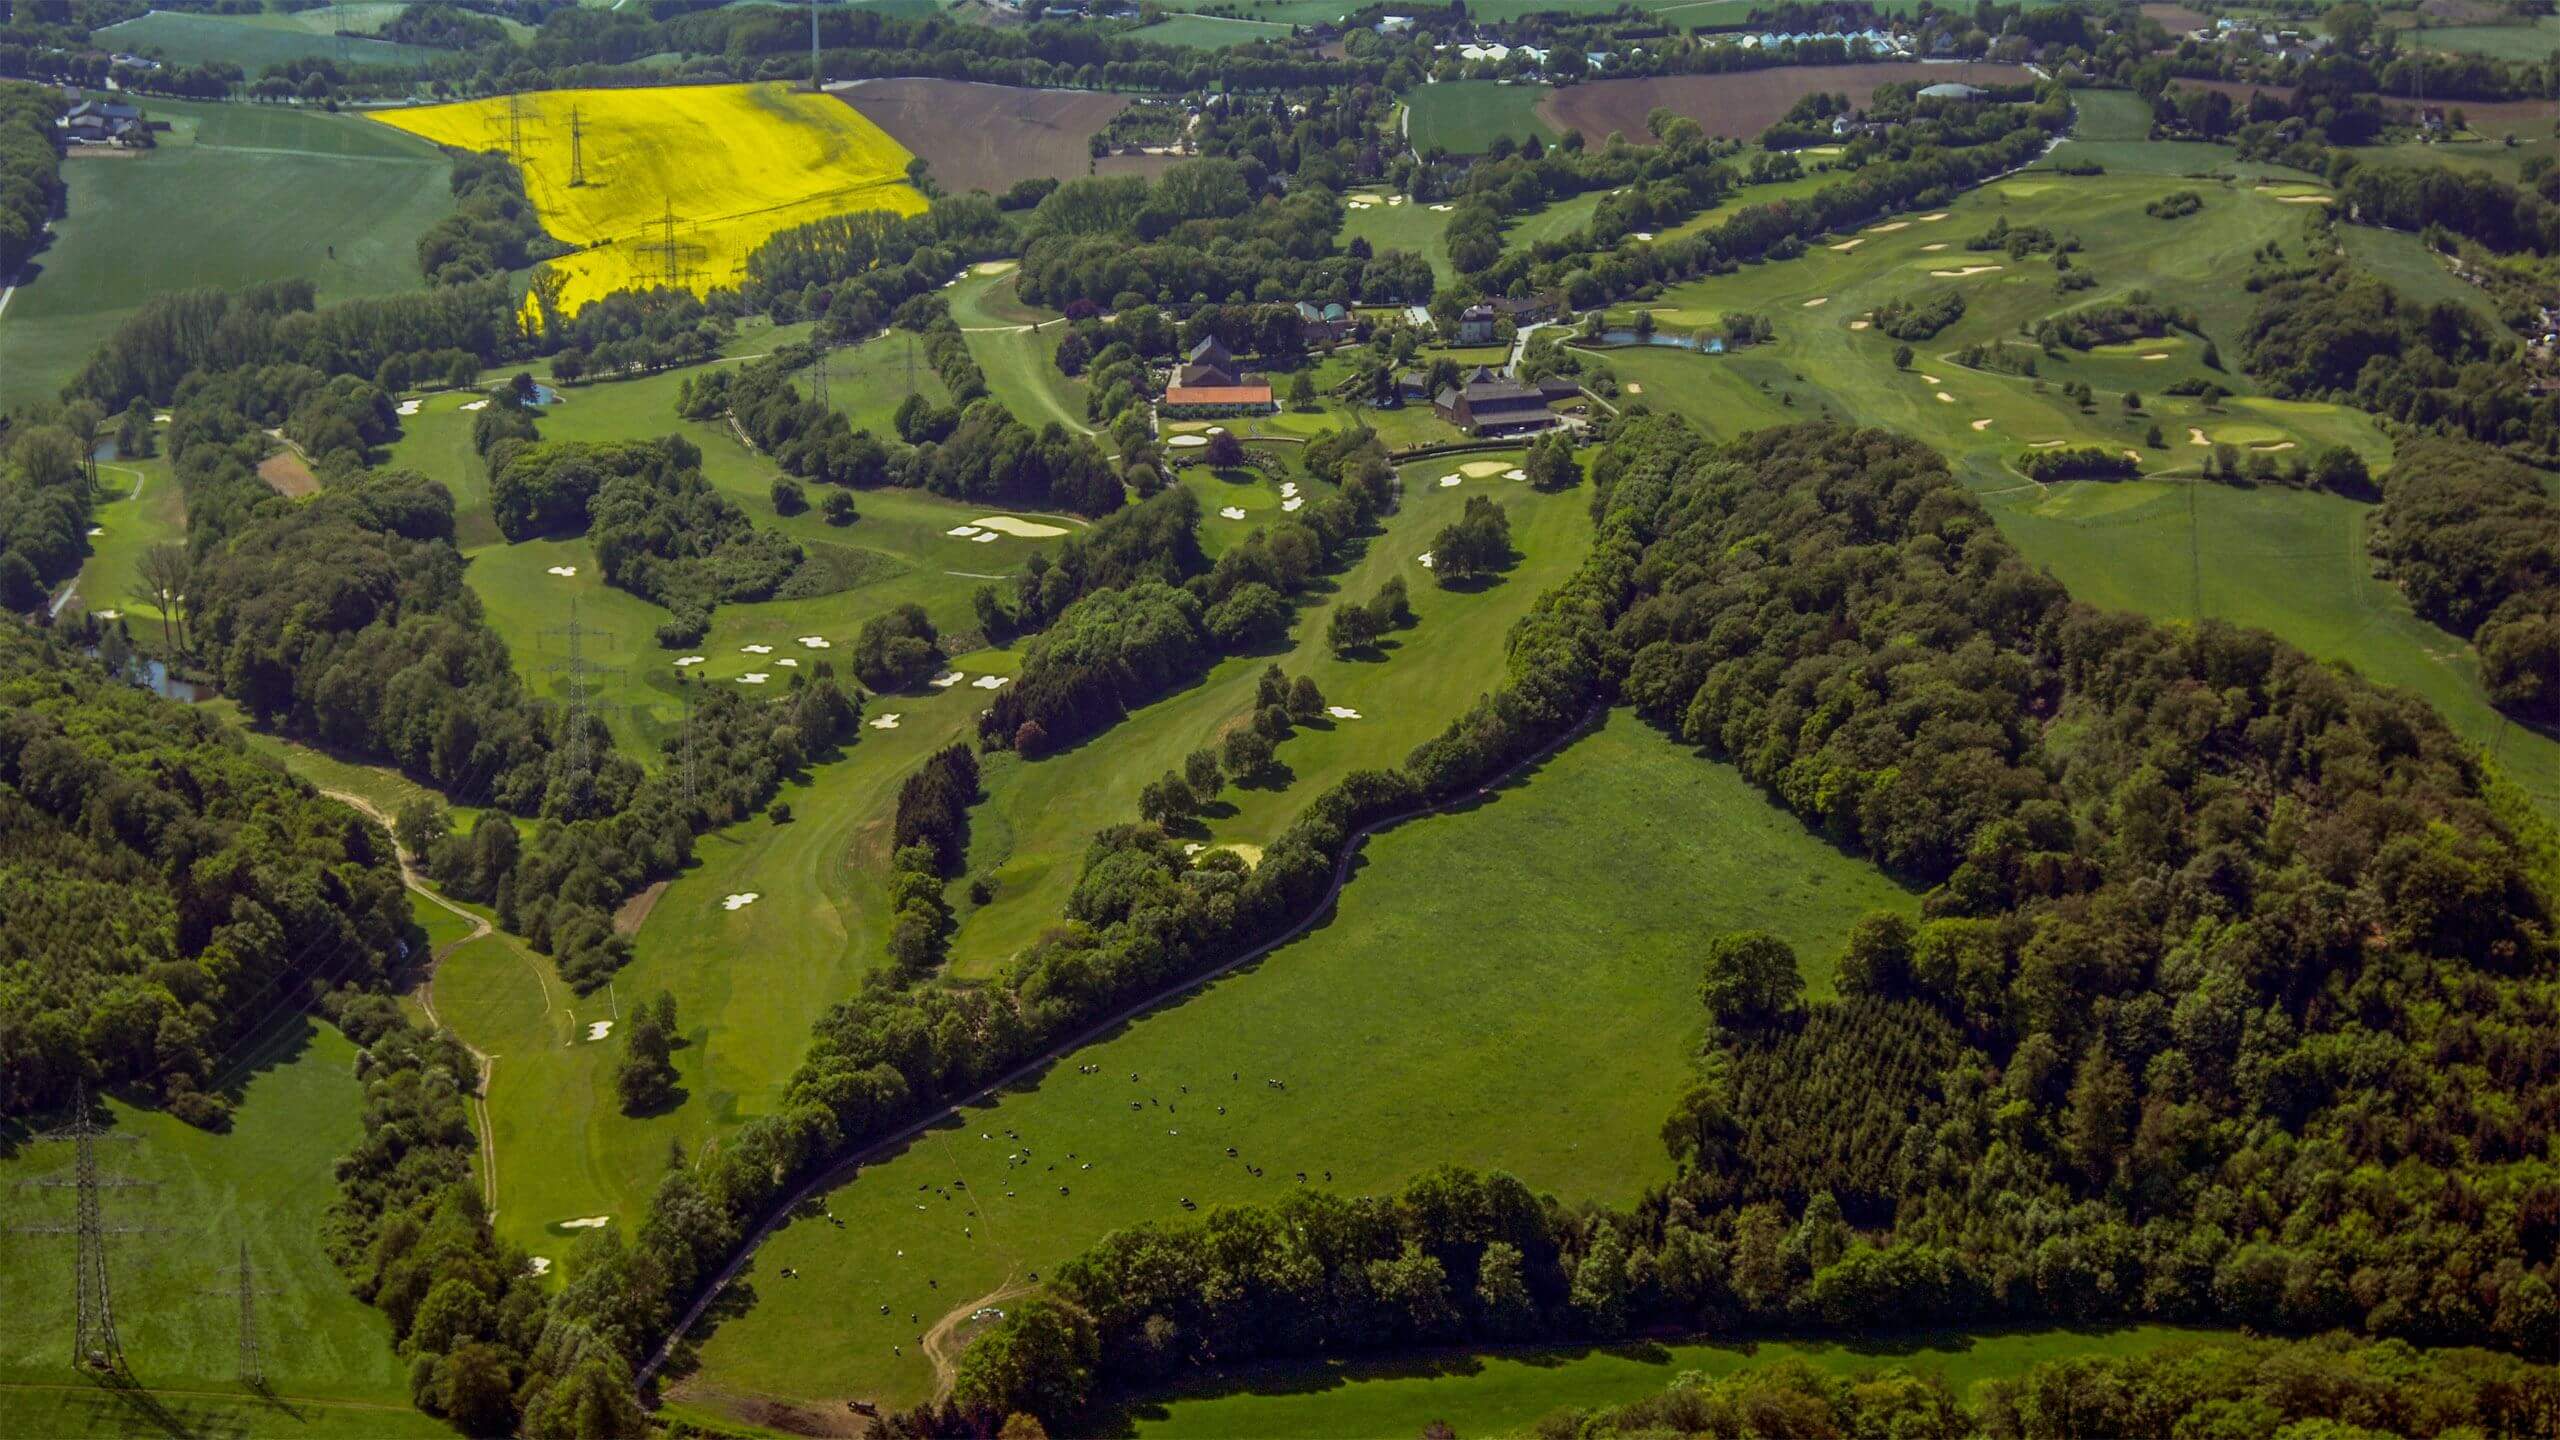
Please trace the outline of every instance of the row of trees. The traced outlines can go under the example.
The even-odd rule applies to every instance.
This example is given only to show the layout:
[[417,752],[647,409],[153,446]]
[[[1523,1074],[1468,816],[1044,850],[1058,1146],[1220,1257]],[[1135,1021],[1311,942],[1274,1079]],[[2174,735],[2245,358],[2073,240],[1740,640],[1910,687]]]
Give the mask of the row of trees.
[[44,241],[46,227],[61,200],[60,157],[54,139],[54,121],[62,109],[58,93],[50,87],[0,81],[0,276],[15,277]]

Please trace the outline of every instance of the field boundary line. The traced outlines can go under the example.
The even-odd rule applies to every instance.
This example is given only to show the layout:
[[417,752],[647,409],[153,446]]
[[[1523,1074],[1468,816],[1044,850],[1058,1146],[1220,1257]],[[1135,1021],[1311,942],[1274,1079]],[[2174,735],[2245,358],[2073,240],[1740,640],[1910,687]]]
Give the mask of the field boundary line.
[[1609,712],[1607,702],[1595,702],[1584,715],[1538,749],[1468,790],[1439,801],[1428,801],[1359,826],[1345,837],[1326,890],[1305,915],[1279,933],[1212,967],[1172,982],[1077,1031],[965,1095],[937,1107],[894,1132],[868,1142],[830,1162],[764,1212],[700,1294],[687,1307],[634,1376],[643,1405],[656,1406],[648,1388],[673,1353],[776,1229],[813,1196],[858,1173],[861,1167],[1005,1091],[1118,1028],[1198,990],[1300,938],[1331,913],[1367,840],[1378,833],[1491,796],[1496,788],[1579,739]]

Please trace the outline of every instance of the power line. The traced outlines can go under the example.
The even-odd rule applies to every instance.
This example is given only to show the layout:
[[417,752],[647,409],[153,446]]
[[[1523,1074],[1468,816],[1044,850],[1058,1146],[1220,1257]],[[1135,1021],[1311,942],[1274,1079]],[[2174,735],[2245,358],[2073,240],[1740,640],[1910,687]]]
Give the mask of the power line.
[[583,187],[588,183],[583,158],[583,139],[582,118],[578,107],[572,105],[570,132],[570,177],[568,183],[572,188]]
[[237,1264],[223,1272],[231,1281],[225,1286],[200,1292],[209,1297],[236,1300],[239,1326],[237,1377],[244,1386],[253,1390],[263,1390],[266,1382],[263,1366],[263,1344],[256,1312],[257,1296],[270,1293],[258,1287],[247,1241],[240,1241]]
[[74,1235],[74,1325],[71,1356],[74,1366],[109,1375],[122,1373],[127,1367],[114,1319],[106,1240],[107,1235],[142,1233],[146,1228],[105,1224],[103,1191],[150,1188],[152,1182],[102,1174],[96,1161],[99,1141],[136,1142],[137,1136],[104,1133],[96,1126],[84,1081],[76,1087],[71,1125],[30,1138],[47,1143],[66,1143],[74,1146],[74,1168],[70,1178],[57,1176],[22,1182],[36,1188],[72,1189],[75,1194],[75,1218],[70,1224],[48,1223],[14,1227],[24,1234]]
[[543,633],[563,635],[567,643],[566,658],[546,666],[549,671],[566,673],[568,677],[568,714],[563,746],[567,777],[589,773],[588,727],[590,700],[589,677],[596,668],[583,654],[583,640],[591,632],[578,619],[575,597],[570,600],[568,623],[564,626]]

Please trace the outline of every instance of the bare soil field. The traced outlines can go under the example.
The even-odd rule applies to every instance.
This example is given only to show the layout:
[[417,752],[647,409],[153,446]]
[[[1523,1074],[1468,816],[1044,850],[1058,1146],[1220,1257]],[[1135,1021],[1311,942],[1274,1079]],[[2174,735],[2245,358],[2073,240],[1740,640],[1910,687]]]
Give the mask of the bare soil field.
[[1857,106],[1867,105],[1877,87],[1891,83],[1963,82],[1991,86],[2032,82],[2029,72],[2011,64],[1939,65],[1914,62],[1795,66],[1711,75],[1682,75],[1603,81],[1558,88],[1539,105],[1539,116],[1557,130],[1578,130],[1593,143],[1616,131],[1639,143],[1649,142],[1645,118],[1656,106],[1696,119],[1712,135],[1745,138],[1755,136],[1782,117],[1803,95],[1820,92],[1846,93]]
[[2162,25],[2170,34],[2172,41],[2189,31],[2210,26],[2213,18],[2184,4],[2162,3],[2156,1],[2138,6],[2141,15]]
[[[2550,123],[2560,116],[2560,100],[2530,99],[2499,101],[2456,98],[2440,101],[2448,110],[2460,110],[2472,130],[2487,132]],[[2180,78],[2174,82],[2177,86],[2218,91],[2230,96],[2236,104],[2245,107],[2252,93],[2261,91],[2290,102],[2296,87],[2271,83]],[[2385,98],[2385,109],[2404,118],[2415,103],[2397,96]]]
[[946,191],[960,193],[980,189],[999,194],[1021,179],[1048,176],[1069,178],[1087,174],[1155,174],[1175,162],[1174,156],[1111,156],[1095,162],[1089,153],[1089,138],[1131,103],[1127,96],[1078,91],[1037,89],[924,77],[867,80],[832,92],[929,164],[931,177]]
[[307,464],[298,454],[288,450],[278,452],[261,461],[257,468],[260,478],[278,493],[288,498],[298,499],[316,493],[320,488],[319,482]]

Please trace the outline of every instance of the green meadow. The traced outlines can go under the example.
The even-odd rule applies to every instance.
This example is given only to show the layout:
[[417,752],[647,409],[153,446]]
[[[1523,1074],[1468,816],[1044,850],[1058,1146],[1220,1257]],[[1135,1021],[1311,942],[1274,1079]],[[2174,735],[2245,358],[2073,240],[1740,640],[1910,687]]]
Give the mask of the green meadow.
[[1410,94],[1408,137],[1415,152],[1427,154],[1436,147],[1453,154],[1481,153],[1498,135],[1518,141],[1534,136],[1548,142],[1559,137],[1535,112],[1549,88],[1542,85],[1512,85],[1490,80],[1462,80],[1426,85]]
[[105,617],[107,611],[123,617],[137,647],[152,653],[165,653],[172,648],[162,628],[166,618],[155,605],[137,596],[135,568],[142,554],[158,543],[184,543],[186,504],[164,456],[146,458],[97,462],[102,501],[93,511],[89,553],[78,578],[76,607]]
[[[241,16],[205,15],[159,10],[98,30],[98,41],[114,48],[159,56],[173,65],[232,64],[253,78],[271,67],[316,59],[357,66],[421,66],[446,51],[385,41],[370,36],[403,7],[395,4],[361,4],[288,14],[268,13]],[[354,34],[332,33],[329,16],[334,8],[348,11],[336,21]]]
[[1037,429],[1054,420],[1076,433],[1095,434],[1086,417],[1085,383],[1060,373],[1054,361],[1064,328],[1057,313],[1028,305],[1015,294],[1016,271],[1010,262],[983,266],[949,291],[952,317],[965,330],[971,354],[986,375],[989,392],[1025,424]]
[[1129,38],[1158,44],[1203,49],[1222,49],[1255,41],[1287,39],[1292,31],[1286,25],[1194,14],[1178,14],[1127,33]]
[[1483,802],[1370,839],[1336,910],[1312,932],[1175,1006],[1144,1017],[843,1184],[768,1241],[737,1288],[738,1310],[699,1341],[701,1367],[676,1387],[677,1399],[718,1410],[753,1395],[833,1407],[848,1397],[904,1406],[930,1394],[935,1375],[915,1342],[940,1317],[1036,1276],[1120,1225],[1182,1218],[1185,1197],[1204,1207],[1269,1199],[1299,1183],[1375,1193],[1443,1161],[1508,1171],[1565,1200],[1625,1200],[1671,1173],[1657,1134],[1662,1111],[1685,1082],[1705,1025],[1690,996],[1698,937],[1735,926],[1764,926],[1792,940],[1820,990],[1850,924],[1869,910],[1917,905],[1863,861],[1830,848],[1724,767],[1706,761],[1622,713]]
[[1338,242],[1347,245],[1352,239],[1365,239],[1375,252],[1401,250],[1421,255],[1430,263],[1436,281],[1447,285],[1456,275],[1446,252],[1447,211],[1407,198],[1390,205],[1388,192],[1375,189],[1359,192],[1373,201],[1367,205],[1346,205]]
[[[149,1185],[107,1194],[107,1222],[144,1229],[109,1239],[116,1326],[141,1390],[102,1390],[71,1369],[70,1240],[17,1238],[18,1263],[0,1268],[0,1432],[18,1435],[206,1433],[298,1437],[449,1435],[451,1430],[409,1406],[407,1364],[392,1351],[389,1321],[356,1299],[320,1243],[325,1212],[336,1193],[332,1165],[360,1139],[361,1088],[353,1075],[355,1047],[337,1033],[285,1013],[216,1079],[239,1101],[232,1130],[212,1135],[160,1114],[107,1103],[111,1131],[139,1143],[101,1144],[101,1170]],[[70,1146],[37,1143],[15,1128],[0,1143],[0,1178],[17,1190],[16,1223],[69,1222],[73,1204],[68,1190],[16,1189],[19,1184],[69,1173]],[[245,1244],[254,1280],[268,1395],[240,1384],[236,1263]]]
[[2215,1338],[2219,1332],[2148,1325],[2105,1330],[1932,1332],[1843,1343],[1779,1338],[1740,1342],[1641,1342],[1601,1349],[1428,1354],[1394,1361],[1265,1366],[1239,1370],[1124,1403],[1111,1429],[1147,1440],[1204,1440],[1234,1436],[1319,1435],[1349,1440],[1402,1440],[1439,1421],[1462,1435],[1511,1434],[1554,1412],[1619,1405],[1660,1392],[1688,1373],[1720,1378],[1743,1370],[1794,1361],[1848,1376],[1892,1367],[1938,1376],[1960,1397],[1982,1380],[2018,1374],[2038,1363],[2094,1353],[2133,1355]]
[[[55,395],[120,323],[155,295],[200,287],[236,288],[280,279],[309,278],[321,302],[421,288],[415,244],[425,229],[450,209],[449,164],[435,146],[353,116],[268,106],[145,99],[148,116],[173,125],[151,152],[84,156],[64,164],[68,197],[52,241],[0,315],[0,406]],[[171,216],[184,216],[184,236],[171,235]],[[152,20],[191,20],[197,17],[154,13]]]

